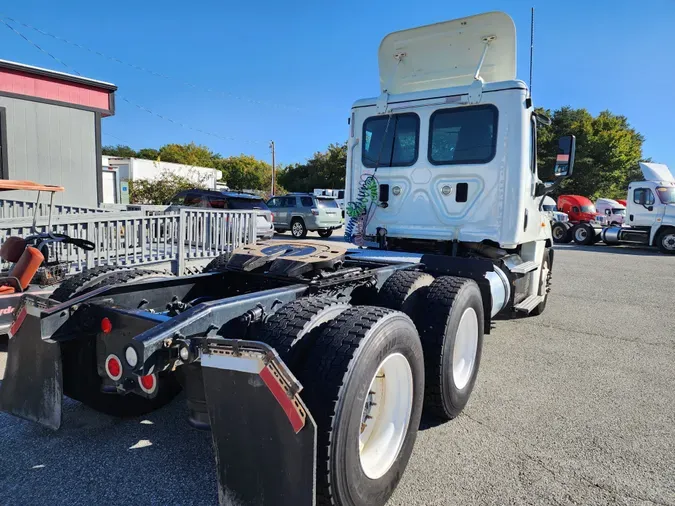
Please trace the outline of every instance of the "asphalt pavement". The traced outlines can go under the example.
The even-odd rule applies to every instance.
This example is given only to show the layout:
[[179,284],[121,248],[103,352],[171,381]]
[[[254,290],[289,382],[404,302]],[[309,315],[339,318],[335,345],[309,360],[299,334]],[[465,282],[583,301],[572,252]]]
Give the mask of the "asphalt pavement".
[[[424,419],[409,466],[389,503],[393,506],[514,504],[575,505],[675,505],[675,258],[642,249],[564,246],[556,249],[553,271],[553,289],[543,316],[496,322],[496,328],[486,337],[477,385],[466,409],[456,420],[439,425]],[[143,419],[121,421],[95,412],[67,399],[62,430],[55,433],[0,413],[0,505],[177,504],[215,505],[217,499],[214,466],[209,434],[188,428],[184,403],[179,400]]]

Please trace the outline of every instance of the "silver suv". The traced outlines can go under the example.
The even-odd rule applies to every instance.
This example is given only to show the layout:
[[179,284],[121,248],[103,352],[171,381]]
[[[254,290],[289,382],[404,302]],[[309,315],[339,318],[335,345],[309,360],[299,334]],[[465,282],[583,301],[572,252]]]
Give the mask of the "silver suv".
[[275,231],[282,233],[290,230],[293,236],[297,238],[305,238],[308,231],[317,231],[321,237],[329,237],[333,230],[341,228],[343,224],[343,214],[335,198],[317,196],[306,193],[291,193],[284,196],[271,198],[267,203],[274,216],[274,225]]

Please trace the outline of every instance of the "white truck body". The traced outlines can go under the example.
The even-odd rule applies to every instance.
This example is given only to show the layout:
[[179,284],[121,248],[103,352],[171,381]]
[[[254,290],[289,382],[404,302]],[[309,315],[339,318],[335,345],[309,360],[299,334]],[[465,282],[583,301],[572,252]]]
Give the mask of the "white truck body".
[[596,200],[595,204],[597,212],[604,215],[609,225],[621,225],[625,222],[626,214],[626,207],[615,200],[603,198],[600,198]]
[[644,244],[658,247],[664,253],[675,254],[675,178],[666,165],[640,162],[640,166],[644,176],[644,181],[630,183],[628,190],[626,212],[626,225],[622,228],[613,227],[602,231],[602,238],[604,242],[609,244],[620,243]]

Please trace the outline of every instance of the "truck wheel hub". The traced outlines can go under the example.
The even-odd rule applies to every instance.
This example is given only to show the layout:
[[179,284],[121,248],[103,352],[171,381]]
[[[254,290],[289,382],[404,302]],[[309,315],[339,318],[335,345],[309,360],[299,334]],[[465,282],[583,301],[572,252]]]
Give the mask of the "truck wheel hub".
[[361,467],[368,478],[377,479],[383,476],[392,466],[402,447],[412,411],[413,391],[413,380],[411,367],[407,359],[401,353],[394,353],[385,358],[380,364],[370,384],[362,412],[359,440],[359,452]]
[[675,250],[675,233],[672,233],[665,236],[664,237],[662,242],[664,247],[669,250]]
[[457,389],[461,390],[468,384],[473,372],[478,345],[478,321],[476,313],[474,309],[469,307],[463,313],[458,326],[453,352],[453,380]]

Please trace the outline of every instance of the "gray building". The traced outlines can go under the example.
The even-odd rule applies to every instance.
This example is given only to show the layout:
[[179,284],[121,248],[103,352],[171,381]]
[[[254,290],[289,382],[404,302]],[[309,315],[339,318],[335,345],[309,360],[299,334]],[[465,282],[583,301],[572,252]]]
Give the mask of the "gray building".
[[[101,137],[101,118],[114,115],[114,94],[116,87],[112,84],[11,62],[0,59],[0,179],[30,180],[45,184],[61,185],[66,191],[55,195],[54,203],[96,207],[103,199]],[[12,192],[7,198],[34,200],[35,195]]]

